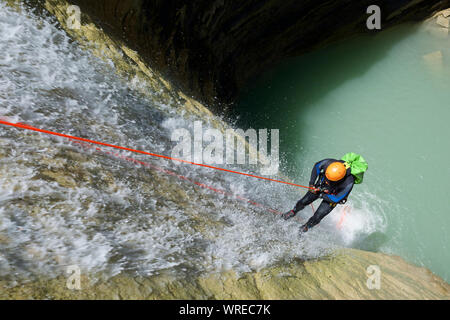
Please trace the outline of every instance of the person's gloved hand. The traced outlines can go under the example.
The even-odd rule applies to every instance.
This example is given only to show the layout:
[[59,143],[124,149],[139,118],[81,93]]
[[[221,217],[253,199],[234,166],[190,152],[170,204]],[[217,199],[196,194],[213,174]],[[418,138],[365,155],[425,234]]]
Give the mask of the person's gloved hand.
[[330,194],[330,191],[328,189],[324,188],[318,188],[320,189],[316,192],[314,193],[319,194],[319,197],[322,198],[323,198],[323,194]]
[[292,210],[291,210],[287,212],[282,214],[282,217],[286,220],[287,220],[294,217],[297,214]]
[[315,187],[315,186],[311,184],[309,187],[311,188],[310,191],[311,192],[314,194],[317,194],[319,191],[319,189]]

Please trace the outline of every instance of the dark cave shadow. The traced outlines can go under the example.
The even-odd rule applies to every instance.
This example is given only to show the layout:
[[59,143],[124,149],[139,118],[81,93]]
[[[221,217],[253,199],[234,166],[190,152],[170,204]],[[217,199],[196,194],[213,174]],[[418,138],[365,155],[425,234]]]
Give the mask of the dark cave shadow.
[[[374,35],[362,35],[295,58],[288,59],[254,80],[241,92],[240,96],[229,117],[236,127],[244,129],[253,128],[257,129],[270,128],[280,129],[280,151],[282,155],[282,162],[280,167],[287,176],[297,176],[298,171],[294,167],[296,150],[301,147],[301,141],[303,137],[301,125],[297,120],[299,115],[310,108],[330,92],[348,81],[362,76],[366,73],[379,61],[386,57],[395,44],[411,35],[420,26],[416,24],[404,24]],[[298,141],[297,145],[290,145],[289,149],[283,148],[283,141]],[[296,110],[290,108],[295,98]],[[318,124],[324,119],[317,119]]]

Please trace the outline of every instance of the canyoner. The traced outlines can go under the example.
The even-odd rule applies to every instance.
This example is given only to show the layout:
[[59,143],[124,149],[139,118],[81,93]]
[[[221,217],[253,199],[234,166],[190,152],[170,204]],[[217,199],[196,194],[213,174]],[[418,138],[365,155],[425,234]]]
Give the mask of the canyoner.
[[354,184],[362,184],[364,172],[368,169],[368,164],[361,155],[351,152],[343,156],[341,160],[331,159],[325,159],[318,162],[313,166],[309,183],[310,189],[304,197],[299,200],[293,209],[283,214],[282,217],[286,220],[294,217],[299,212],[319,198],[323,199],[320,205],[309,220],[300,227],[301,232],[306,232],[311,228],[318,224],[326,216],[339,204],[345,204],[349,195],[353,188]]

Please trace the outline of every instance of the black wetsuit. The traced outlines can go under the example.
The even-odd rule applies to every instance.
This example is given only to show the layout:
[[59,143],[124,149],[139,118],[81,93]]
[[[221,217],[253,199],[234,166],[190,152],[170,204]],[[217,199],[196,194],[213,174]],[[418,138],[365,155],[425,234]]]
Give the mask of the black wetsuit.
[[323,201],[312,216],[305,225],[308,229],[316,225],[335,208],[338,203],[343,203],[345,202],[353,187],[354,183],[354,178],[350,171],[351,171],[349,167],[344,178],[336,182],[330,181],[326,178],[325,173],[326,169],[331,163],[338,162],[344,163],[344,161],[332,159],[324,159],[324,160],[317,162],[314,166],[311,174],[310,185],[323,190],[328,190],[328,193],[318,191],[315,193],[310,191],[301,199],[297,203],[293,210],[295,214],[320,197],[324,200]]

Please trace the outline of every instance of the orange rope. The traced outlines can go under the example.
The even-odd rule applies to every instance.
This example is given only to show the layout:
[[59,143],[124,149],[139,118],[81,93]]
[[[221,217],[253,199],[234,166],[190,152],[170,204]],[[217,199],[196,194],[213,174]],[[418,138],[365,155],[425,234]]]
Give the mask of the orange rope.
[[346,210],[348,206],[347,205],[343,207],[343,211],[341,215],[340,220],[337,225],[337,228],[340,229],[342,228],[342,225],[345,219],[346,215]]
[[[103,151],[100,147],[95,147],[95,150],[97,152],[112,156],[136,164],[142,165],[145,167],[149,167],[161,172],[177,177],[181,180],[185,180],[190,182],[202,188],[207,189],[226,196],[232,198],[236,198],[242,201],[250,203],[252,205],[260,207],[265,209],[273,213],[280,215],[283,213],[249,199],[229,192],[225,190],[215,188],[210,186],[203,183],[198,182],[187,177],[176,173],[173,171],[166,169],[164,169],[152,164],[119,154],[111,152]],[[94,148],[92,145],[83,142],[77,141],[73,141],[74,144],[80,144],[83,148],[88,149]]]
[[247,173],[240,172],[222,168],[198,163],[162,155],[129,148],[115,145],[92,140],[69,135],[46,130],[33,127],[25,124],[19,123],[12,123],[4,120],[0,120],[0,124],[43,133],[56,136],[67,138],[72,140],[76,140],[98,145],[109,147],[152,156],[193,165],[199,166],[231,173],[242,175],[265,180],[280,183],[299,187],[314,190],[318,190],[315,188],[301,185],[297,184],[274,179],[259,176]]

